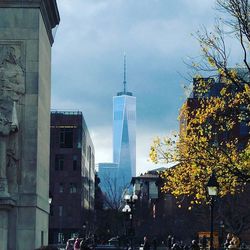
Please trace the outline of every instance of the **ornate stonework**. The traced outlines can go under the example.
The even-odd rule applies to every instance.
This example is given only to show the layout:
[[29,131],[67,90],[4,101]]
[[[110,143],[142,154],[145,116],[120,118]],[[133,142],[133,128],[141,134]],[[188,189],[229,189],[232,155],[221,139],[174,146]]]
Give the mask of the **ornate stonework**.
[[[0,142],[0,157],[2,160],[0,164],[0,195],[8,196],[8,185],[6,173],[12,178],[11,182],[13,183],[13,175],[15,180],[18,158],[18,137],[15,135],[18,131],[18,118],[16,104],[20,106],[22,98],[25,93],[25,73],[22,61],[24,51],[23,48],[22,43],[15,42],[11,43],[0,42]],[[11,168],[11,173],[9,173]]]
[[10,134],[14,107],[14,102],[20,102],[21,97],[25,92],[24,73],[24,69],[22,65],[21,58],[21,45],[15,44],[0,44],[0,136],[6,136]]

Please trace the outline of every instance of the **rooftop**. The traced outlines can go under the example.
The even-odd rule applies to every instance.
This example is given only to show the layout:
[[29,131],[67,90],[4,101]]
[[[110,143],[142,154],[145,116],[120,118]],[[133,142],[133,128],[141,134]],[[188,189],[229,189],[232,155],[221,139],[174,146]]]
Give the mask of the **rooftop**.
[[62,110],[51,110],[51,114],[55,114],[70,115],[82,115],[82,112],[80,111],[66,110],[68,111]]

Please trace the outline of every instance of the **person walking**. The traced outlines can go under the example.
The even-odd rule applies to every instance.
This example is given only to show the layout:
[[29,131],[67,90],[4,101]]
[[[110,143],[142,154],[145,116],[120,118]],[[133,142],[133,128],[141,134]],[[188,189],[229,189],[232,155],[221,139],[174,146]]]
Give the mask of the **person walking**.
[[167,246],[168,250],[170,250],[172,246],[172,236],[170,235],[168,235],[167,240]]
[[196,240],[192,240],[190,248],[190,250],[200,250],[200,248]]
[[155,236],[152,242],[153,244],[153,250],[157,250],[157,240]]
[[80,239],[78,238],[76,238],[74,245],[74,250],[80,250]]
[[150,250],[150,244],[148,239],[147,236],[144,236],[144,239],[143,250]]

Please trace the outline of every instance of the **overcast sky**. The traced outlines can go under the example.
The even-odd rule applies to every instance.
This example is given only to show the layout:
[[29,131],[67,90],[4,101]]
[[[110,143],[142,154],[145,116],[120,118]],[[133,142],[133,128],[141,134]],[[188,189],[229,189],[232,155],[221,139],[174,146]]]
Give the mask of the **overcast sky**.
[[112,162],[112,97],[123,89],[123,56],[125,51],[127,59],[127,88],[137,99],[137,175],[155,167],[153,163],[148,162],[148,157],[150,145],[154,137],[168,134],[178,129],[178,112],[185,99],[183,85],[187,83],[184,77],[188,74],[188,69],[183,61],[187,62],[189,57],[195,57],[199,55],[199,45],[191,35],[204,25],[210,29],[213,25],[216,12],[214,8],[214,0],[57,0],[61,19],[56,35],[52,56],[52,109],[65,110],[78,110],[82,111],[91,134],[95,149],[96,163],[103,162]]

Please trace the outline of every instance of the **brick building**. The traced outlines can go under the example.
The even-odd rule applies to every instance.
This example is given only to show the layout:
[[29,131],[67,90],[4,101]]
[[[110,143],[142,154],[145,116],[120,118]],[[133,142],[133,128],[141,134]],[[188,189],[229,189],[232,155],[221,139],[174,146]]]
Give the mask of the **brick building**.
[[93,144],[84,118],[81,112],[52,111],[51,114],[51,130],[50,153],[50,196],[52,199],[50,210],[49,231],[49,239],[50,243],[65,242],[67,239],[76,235],[81,235],[91,231],[93,226],[94,198],[95,163],[95,153]]

